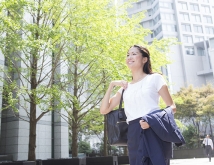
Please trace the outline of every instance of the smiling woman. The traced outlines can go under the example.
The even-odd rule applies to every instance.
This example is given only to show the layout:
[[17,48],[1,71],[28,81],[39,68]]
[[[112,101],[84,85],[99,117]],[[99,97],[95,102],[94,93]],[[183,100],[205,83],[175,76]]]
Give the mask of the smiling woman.
[[[153,73],[152,70],[150,58],[150,54],[148,49],[144,47],[136,45],[132,45],[127,52],[126,63],[132,74],[132,81],[128,82],[124,80],[117,80],[111,82],[101,103],[100,110],[100,114],[107,114],[118,105],[120,100],[121,94],[123,89],[125,89],[123,96],[124,105],[125,113],[127,117],[127,123],[129,123],[128,130],[128,142],[127,142],[129,153],[129,157],[130,165],[135,165],[139,158],[138,153],[138,148],[141,140],[140,136],[142,129],[150,130],[150,124],[141,119],[144,116],[148,114],[157,110],[160,110],[159,105],[159,99],[161,95],[167,107],[168,105],[174,113],[176,109],[168,90],[166,83],[163,78],[161,74]],[[118,91],[114,96],[110,98],[111,92],[114,86],[119,86],[121,87]],[[156,161],[163,160],[168,165],[170,156],[166,156],[161,158],[156,156]],[[162,147],[161,143],[158,147]],[[153,144],[147,144],[150,146]]]
[[[148,74],[152,74],[152,71],[150,59],[150,55],[149,50],[141,46],[135,45],[131,47],[130,48],[127,55],[126,62],[127,65],[132,72],[133,80],[132,81],[133,83],[138,81],[145,77]],[[139,76],[134,76],[133,74],[138,74],[139,71],[143,71],[143,75],[142,73],[139,78]]]

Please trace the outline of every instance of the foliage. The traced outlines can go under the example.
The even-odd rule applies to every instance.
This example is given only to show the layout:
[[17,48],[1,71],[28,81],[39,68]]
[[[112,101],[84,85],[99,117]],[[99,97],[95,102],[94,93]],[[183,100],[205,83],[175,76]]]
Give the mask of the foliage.
[[[197,133],[197,137],[204,136],[202,135],[208,134],[213,135],[212,125],[212,121],[214,116],[214,89],[212,85],[208,84],[201,87],[195,88],[191,85],[186,88],[183,88],[174,96],[180,98],[182,101],[176,103],[177,108],[177,112],[175,115],[176,119],[177,118],[181,121],[187,124],[193,124],[195,128]],[[199,139],[198,138],[198,148],[200,145]]]
[[182,132],[187,130],[189,128],[186,127],[184,123],[183,123],[177,119],[175,119],[175,121],[178,127],[181,131]]
[[59,73],[59,69],[66,59],[65,52],[61,51],[68,47],[69,47],[71,42],[71,37],[69,28],[68,15],[70,12],[71,1],[60,1],[54,0],[50,1],[46,0],[41,0],[37,1],[31,0],[15,0],[11,1],[5,0],[1,0],[0,7],[0,49],[4,57],[5,65],[0,68],[0,71],[3,73],[0,78],[3,83],[3,105],[2,109],[11,110],[15,112],[22,112],[13,114],[25,120],[27,115],[30,127],[28,160],[35,160],[36,158],[35,152],[36,146],[36,131],[37,123],[47,112],[57,109],[61,109],[61,105],[55,102],[60,101],[62,93],[61,86],[58,82],[63,77],[63,73]]
[[93,109],[95,110],[90,110],[87,115],[87,117],[86,115],[82,121],[82,124],[80,128],[80,132],[84,132],[82,133],[87,136],[88,135],[97,135],[98,138],[102,141],[101,133],[103,132],[103,117],[105,116],[100,115],[100,113],[98,109]]
[[80,141],[79,144],[78,149],[79,153],[83,153],[88,154],[92,152],[90,145],[90,143],[84,141]]
[[[71,129],[72,141],[72,155],[77,156],[77,143],[79,131],[88,129],[82,129],[86,126],[89,130],[89,123],[92,119],[91,115],[96,115],[96,120],[92,129],[97,133],[102,130],[98,123],[104,118],[95,113],[106,89],[109,82],[114,79],[121,79],[130,80],[130,74],[125,64],[126,53],[129,47],[134,44],[138,44],[143,45],[149,49],[151,53],[151,59],[154,71],[159,71],[160,67],[170,62],[170,58],[166,55],[169,51],[169,46],[178,43],[173,39],[169,39],[155,40],[150,46],[143,38],[150,33],[150,30],[144,28],[139,24],[144,17],[144,13],[137,13],[129,17],[126,11],[127,7],[130,6],[130,2],[114,5],[115,1],[107,0],[97,1],[80,0],[82,1],[70,0],[65,1],[51,0],[41,0],[37,1],[31,0],[2,0],[0,6],[0,43],[0,48],[5,58],[6,67],[1,67],[1,72],[4,72],[4,77],[1,77],[1,81],[4,82],[3,95],[4,101],[4,109],[11,109],[18,112],[22,107],[30,119],[30,123],[33,129],[30,129],[29,156],[28,160],[35,160],[35,139],[36,123],[48,112],[54,110],[66,110],[68,114],[68,121]],[[36,112],[40,112],[40,116],[36,116]]]
[[186,142],[186,147],[190,148],[194,148],[198,146],[198,139],[199,141],[196,128],[192,125],[188,125],[190,126],[187,126],[187,130],[184,130],[183,133],[184,138]]
[[[85,0],[79,2],[75,2],[75,4],[81,3],[73,12],[71,17],[73,22],[72,27],[73,44],[66,52],[68,63],[71,68],[64,83],[71,87],[71,91],[64,94],[63,102],[69,115],[68,118],[72,133],[71,132],[72,139],[76,139],[78,133],[83,130],[96,133],[97,135],[102,131],[100,125],[103,116],[99,115],[95,112],[97,109],[109,82],[114,79],[122,79],[129,80],[131,77],[128,69],[125,65],[125,60],[127,51],[132,44],[140,44],[148,47],[151,52],[151,57],[154,70],[159,70],[162,65],[169,63],[169,58],[165,55],[169,50],[169,45],[177,43],[174,39],[163,39],[161,42],[156,40],[150,45],[142,39],[151,32],[147,29],[145,29],[138,24],[142,19],[144,15],[143,13],[138,13],[129,17],[126,11],[127,4],[112,6],[110,1],[106,0],[102,1],[93,1],[89,3]],[[75,143],[72,143],[72,149],[76,148]],[[76,153],[76,151],[72,151],[72,153]],[[93,120],[93,115],[96,120]],[[116,16],[115,13],[119,13]],[[160,59],[157,62],[156,59]]]
[[176,95],[176,96],[181,98],[184,101],[180,103],[176,103],[177,107],[176,117],[180,118],[186,121],[194,117],[195,118],[199,117],[196,112],[197,112],[198,108],[198,105],[197,100],[198,94],[197,90],[192,87],[194,86],[189,86],[186,88],[181,88],[181,89]]

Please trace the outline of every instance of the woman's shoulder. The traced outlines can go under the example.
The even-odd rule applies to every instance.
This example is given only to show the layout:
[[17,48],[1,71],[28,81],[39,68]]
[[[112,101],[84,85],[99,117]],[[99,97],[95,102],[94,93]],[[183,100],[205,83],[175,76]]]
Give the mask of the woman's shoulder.
[[156,72],[154,73],[153,73],[149,75],[150,77],[150,81],[154,82],[152,83],[157,83],[161,81],[161,82],[164,81],[165,82],[164,76],[161,74]]
[[155,72],[155,73],[150,74],[150,78],[151,77],[157,78],[155,77],[159,78],[163,77],[161,73],[159,73]]

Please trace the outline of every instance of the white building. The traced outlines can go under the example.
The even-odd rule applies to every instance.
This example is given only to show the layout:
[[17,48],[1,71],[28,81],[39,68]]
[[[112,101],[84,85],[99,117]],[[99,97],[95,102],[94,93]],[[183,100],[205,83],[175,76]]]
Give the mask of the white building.
[[169,81],[171,85],[171,91],[176,92],[182,87],[189,86],[187,85],[192,84],[196,87],[206,84],[210,82],[214,84],[214,80],[213,71],[214,65],[213,60],[211,63],[211,58],[213,51],[209,51],[209,38],[214,37],[214,0],[139,0],[138,2],[134,3],[132,8],[128,9],[129,16],[138,12],[145,11],[145,17],[140,24],[145,28],[150,29],[153,33],[145,38],[150,44],[154,38],[160,39],[166,37],[176,37],[183,44],[179,45],[170,47],[172,52],[170,56],[173,62],[172,64],[167,65],[167,69],[162,70],[164,74],[168,76]]

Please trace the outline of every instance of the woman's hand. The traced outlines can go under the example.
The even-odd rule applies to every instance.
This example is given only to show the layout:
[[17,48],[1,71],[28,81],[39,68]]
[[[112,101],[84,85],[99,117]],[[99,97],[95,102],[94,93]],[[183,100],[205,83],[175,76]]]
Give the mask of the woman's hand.
[[140,124],[142,129],[148,129],[150,127],[148,123],[143,120],[140,120]]
[[128,86],[128,82],[124,80],[114,80],[116,81],[112,81],[111,84],[113,86],[120,86],[124,88],[122,89],[126,89]]
[[104,97],[101,102],[100,109],[100,113],[102,114],[106,114],[108,113],[118,105],[119,105],[121,97],[121,94],[118,92],[113,96],[110,98],[112,90],[113,90],[113,87],[118,86],[122,87],[122,88],[126,89],[128,85],[128,82],[123,80],[115,80],[110,83],[105,95],[104,96]]

